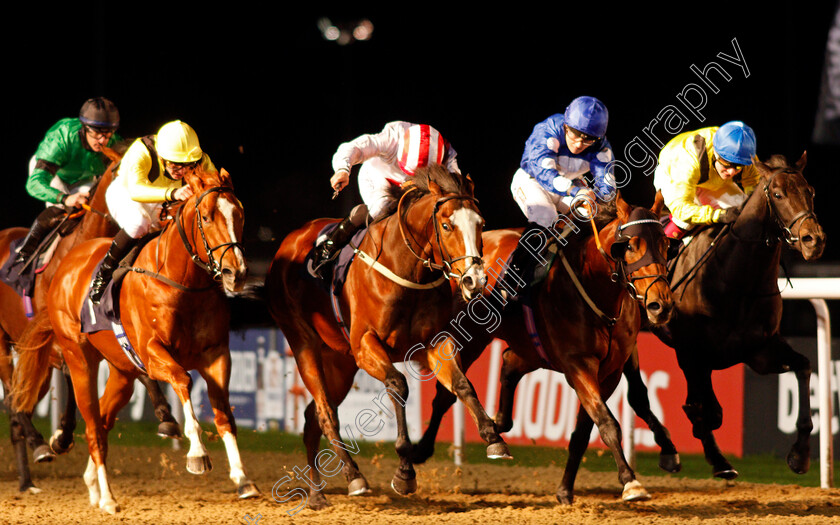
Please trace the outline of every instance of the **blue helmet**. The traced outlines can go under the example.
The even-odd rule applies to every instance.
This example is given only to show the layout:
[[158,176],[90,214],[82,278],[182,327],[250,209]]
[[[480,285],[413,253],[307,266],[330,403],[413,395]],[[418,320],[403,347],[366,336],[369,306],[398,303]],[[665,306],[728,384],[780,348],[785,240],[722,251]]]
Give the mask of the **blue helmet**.
[[716,153],[722,158],[728,162],[741,165],[752,165],[752,158],[756,153],[756,138],[752,129],[741,121],[732,121],[721,126],[715,134],[713,140],[713,146]]
[[587,96],[582,96],[573,100],[565,110],[564,119],[564,123],[570,127],[587,134],[601,138],[605,136],[608,123],[608,112],[606,107],[601,101],[596,98]]

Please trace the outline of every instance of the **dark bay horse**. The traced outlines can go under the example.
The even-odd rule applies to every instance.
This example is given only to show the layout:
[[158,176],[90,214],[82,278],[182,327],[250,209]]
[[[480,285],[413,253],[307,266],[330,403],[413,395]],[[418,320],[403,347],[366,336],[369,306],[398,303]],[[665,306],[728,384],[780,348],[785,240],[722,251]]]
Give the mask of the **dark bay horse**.
[[724,369],[743,362],[761,375],[793,371],[797,377],[799,400],[796,439],[787,457],[788,466],[796,473],[805,473],[809,467],[809,438],[812,428],[809,385],[811,370],[809,360],[794,350],[779,333],[783,302],[778,287],[777,279],[782,248],[785,244],[801,253],[806,261],[818,259],[824,249],[825,235],[814,213],[814,191],[802,175],[808,157],[804,154],[792,167],[781,155],[772,156],[766,163],[753,158],[762,177],[757,187],[745,203],[737,220],[731,227],[715,226],[702,230],[684,249],[675,262],[670,280],[675,298],[675,314],[666,326],[652,329],[664,343],[674,348],[687,382],[687,396],[684,410],[692,424],[693,435],[702,442],[706,459],[713,468],[714,476],[733,480],[738,474],[718,448],[712,433],[722,424],[722,409],[714,393],[711,378],[712,371]]
[[[103,154],[110,160],[110,164],[93,189],[87,211],[73,231],[61,238],[47,264],[36,275],[32,300],[33,311],[38,312],[46,303],[47,291],[61,259],[74,247],[85,240],[101,237],[112,237],[119,228],[110,218],[105,201],[105,192],[115,174],[116,165],[121,158],[120,154],[110,148],[102,147]],[[26,454],[26,441],[31,446],[35,462],[51,461],[57,454],[68,452],[73,447],[73,432],[76,425],[75,402],[68,374],[65,370],[68,386],[68,394],[59,427],[47,446],[41,434],[32,425],[29,413],[18,413],[10,410],[11,437],[16,456],[20,490],[39,491],[32,481]],[[11,391],[13,370],[11,353],[14,341],[19,339],[29,322],[21,298],[16,291],[4,283],[0,283],[0,378],[7,393]],[[179,427],[170,413],[168,404],[156,383],[143,378],[144,383],[156,407],[156,412],[162,422],[158,432],[162,435],[180,435]],[[0,266],[9,256],[11,243],[27,234],[26,228],[11,228],[0,231]],[[61,369],[62,360],[57,352],[51,360],[54,367]],[[41,386],[40,397],[46,394],[49,384],[48,377]],[[7,397],[7,407],[11,403]]]
[[[382,394],[393,402],[398,432],[396,448],[401,463],[390,484],[402,496],[416,491],[415,471],[408,455],[411,449],[405,414],[405,401],[409,393],[405,376],[394,367],[395,362],[415,360],[428,369],[469,408],[487,445],[488,457],[509,457],[508,449],[479,402],[473,388],[448,350],[435,340],[428,349],[422,343],[431,340],[453,317],[453,280],[459,297],[465,301],[480,296],[485,279],[481,254],[481,233],[484,221],[477,208],[471,180],[437,165],[419,171],[399,201],[396,213],[372,224],[361,242],[335,306],[342,320],[340,326],[331,304],[331,294],[325,293],[312,279],[302,278],[305,259],[323,228],[335,220],[319,218],[286,236],[273,260],[265,283],[271,312],[288,340],[303,380],[314,399],[307,410],[304,436],[310,468],[309,507],[318,509],[329,504],[323,494],[314,488],[321,484],[316,457],[322,431],[341,461],[350,496],[367,492],[369,487],[340,437],[337,407],[351,389],[356,371],[360,368],[385,385]],[[365,261],[375,258],[384,268],[375,268]],[[377,421],[369,421],[367,428],[375,428]]]
[[[621,428],[605,402],[618,385],[623,371],[634,372],[639,383],[630,380],[634,389],[631,400],[637,413],[647,421],[662,449],[661,466],[671,471],[679,470],[679,459],[668,433],[651,411],[638,370],[636,339],[641,325],[640,303],[650,323],[665,323],[672,312],[671,292],[665,279],[665,264],[669,242],[657,218],[663,202],[658,193],[653,208],[631,207],[618,194],[613,208],[605,206],[596,217],[598,236],[588,226],[565,237],[562,248],[554,242],[557,252],[544,281],[531,291],[527,306],[508,305],[498,330],[483,337],[473,337],[459,353],[465,370],[475,361],[493,338],[497,337],[508,344],[503,360],[497,427],[502,432],[511,430],[515,387],[524,374],[544,367],[562,372],[582,403],[569,445],[569,456],[563,478],[555,496],[563,504],[572,504],[574,481],[594,423],[603,441],[612,451],[623,487],[623,499],[627,501],[650,498],[625,459],[621,444]],[[416,460],[423,461],[431,456],[441,419],[455,399],[438,386],[429,427],[414,452]],[[506,229],[486,232],[484,236],[485,255],[489,261],[505,262],[520,240],[521,230]],[[498,299],[505,285],[494,279],[502,272],[487,272],[492,276],[486,289]],[[473,327],[464,330],[472,335],[484,332]]]
[[[191,377],[187,370],[196,369],[206,381],[216,427],[227,451],[231,478],[237,486],[240,499],[260,494],[244,472],[236,440],[236,427],[228,398],[231,367],[228,324],[230,316],[223,289],[232,293],[243,288],[247,269],[240,243],[244,219],[242,205],[235,196],[228,172],[189,174],[185,177],[195,195],[183,203],[158,237],[144,246],[134,264],[135,268],[123,277],[118,306],[126,334],[150,378],[170,383],[184,407],[186,436],[190,439],[186,470],[199,475],[212,468],[190,400]],[[88,308],[87,293],[92,274],[108,248],[108,239],[97,239],[81,244],[64,257],[48,291],[47,313],[39,313],[22,336],[18,367],[24,380],[14,383],[13,400],[18,410],[32,409],[42,380],[37,377],[54,338],[60,346],[72,379],[79,410],[85,420],[90,459],[84,477],[91,503],[112,514],[120,509],[110,490],[106,469],[107,437],[119,410],[130,400],[134,380],[142,373],[122,349],[113,332],[106,330],[88,334],[80,332],[80,312],[83,305]],[[110,374],[101,400],[97,390],[97,369],[102,358],[108,361]]]

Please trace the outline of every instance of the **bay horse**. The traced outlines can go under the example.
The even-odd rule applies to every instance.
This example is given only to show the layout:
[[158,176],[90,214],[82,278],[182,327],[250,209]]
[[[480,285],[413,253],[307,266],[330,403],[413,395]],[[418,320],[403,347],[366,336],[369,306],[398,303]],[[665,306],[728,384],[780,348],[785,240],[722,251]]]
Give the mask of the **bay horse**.
[[700,231],[672,264],[670,280],[675,297],[675,314],[667,325],[651,329],[664,343],[674,349],[687,383],[687,395],[684,410],[692,425],[692,434],[702,442],[706,460],[712,467],[714,476],[732,480],[739,474],[722,454],[712,434],[722,424],[722,409],[714,393],[711,378],[712,371],[725,369],[742,362],[761,375],[794,372],[798,383],[799,400],[796,438],[787,456],[787,465],[796,473],[805,473],[809,467],[811,420],[809,383],[811,372],[809,359],[794,350],[779,333],[783,306],[777,279],[783,244],[798,251],[807,262],[817,259],[823,254],[825,235],[814,213],[814,191],[803,176],[808,154],[804,153],[793,166],[782,155],[774,155],[765,163],[753,157],[754,164],[762,176],[759,184],[745,202],[738,218],[731,226],[713,226]]
[[[671,291],[665,278],[667,252],[670,244],[658,219],[663,202],[658,192],[652,208],[632,207],[618,194],[613,204],[602,205],[591,228],[580,230],[575,224],[563,241],[542,239],[556,252],[544,280],[526,293],[529,300],[510,304],[501,294],[508,286],[498,280],[503,271],[488,271],[491,277],[485,290],[505,308],[498,330],[492,334],[468,326],[464,331],[472,335],[459,354],[465,370],[475,361],[494,337],[508,344],[503,354],[499,406],[494,422],[501,433],[512,429],[515,387],[525,374],[543,367],[561,372],[577,394],[581,405],[569,446],[569,455],[556,498],[563,504],[572,504],[575,478],[595,422],[602,439],[612,452],[623,488],[622,498],[627,501],[650,498],[625,459],[621,444],[621,428],[605,402],[617,387],[623,372],[628,376],[632,390],[630,398],[635,410],[648,424],[662,450],[659,466],[672,472],[680,470],[679,457],[667,430],[651,411],[645,388],[640,376],[636,340],[641,324],[641,309],[651,324],[661,324],[669,319],[672,309]],[[429,426],[413,453],[414,460],[421,462],[431,457],[442,418],[455,399],[438,385]],[[520,228],[487,231],[484,235],[485,256],[503,267],[524,234]],[[566,218],[556,224],[572,225],[572,219]]]
[[[480,404],[474,389],[446,348],[433,342],[431,349],[423,345],[451,319],[455,302],[480,297],[485,278],[481,256],[481,233],[484,222],[475,202],[472,180],[436,164],[419,170],[401,197],[395,213],[372,223],[357,248],[356,260],[350,266],[339,297],[324,292],[313,279],[303,278],[306,259],[321,231],[335,219],[316,219],[287,235],[270,265],[265,285],[271,313],[288,340],[305,386],[314,398],[307,410],[304,437],[310,474],[308,505],[315,510],[330,504],[317,488],[321,485],[317,455],[322,431],[341,461],[350,496],[365,493],[370,488],[340,437],[337,408],[352,386],[356,371],[360,368],[385,385],[382,395],[392,397],[398,432],[395,448],[401,462],[390,485],[401,496],[416,492],[416,475],[408,454],[411,448],[405,413],[405,401],[409,393],[406,378],[392,363],[415,360],[436,374],[437,379],[460,398],[469,409],[487,446],[488,458],[510,458],[508,448]],[[376,421],[369,421],[360,432],[376,427]]]
[[[217,430],[226,448],[232,481],[237,485],[239,498],[256,497],[260,492],[244,471],[236,440],[236,426],[228,399],[231,368],[228,306],[222,289],[234,293],[244,286],[247,268],[240,244],[244,218],[242,205],[234,194],[228,173],[190,173],[184,177],[195,194],[178,206],[174,219],[167,223],[160,235],[142,248],[131,270],[123,278],[119,298],[119,313],[126,334],[150,378],[170,383],[184,408],[184,433],[190,440],[186,470],[197,475],[211,470],[211,463],[201,439],[201,431],[190,400],[191,377],[187,370],[196,369],[205,380]],[[86,423],[86,435],[90,457],[84,477],[92,504],[112,514],[120,509],[110,490],[106,468],[107,437],[118,412],[131,398],[133,381],[142,373],[119,344],[113,330],[81,334],[80,309],[90,306],[87,295],[93,272],[109,247],[108,239],[95,239],[81,244],[64,257],[50,287],[46,312],[39,313],[22,337],[18,367],[24,380],[14,385],[13,400],[18,410],[32,409],[41,381],[37,376],[54,337],[61,349],[72,378],[78,407]],[[110,374],[101,400],[97,394],[97,369],[102,358],[108,361]]]
[[[115,222],[110,218],[105,201],[105,191],[115,175],[116,167],[121,159],[121,154],[115,149],[103,147],[102,152],[110,162],[106,170],[92,189],[87,211],[74,229],[59,240],[47,264],[36,273],[32,299],[32,312],[38,312],[46,303],[47,291],[61,259],[75,246],[86,240],[99,237],[113,237],[118,229]],[[16,457],[20,491],[39,491],[32,481],[26,454],[26,442],[30,445],[36,462],[51,461],[56,455],[68,452],[73,446],[73,432],[76,426],[75,401],[68,371],[63,370],[68,386],[68,393],[58,429],[51,437],[48,445],[32,424],[30,413],[20,413],[9,409],[11,438]],[[0,376],[5,392],[11,392],[13,371],[11,352],[15,342],[19,339],[29,322],[22,299],[14,289],[4,283],[0,283]],[[144,377],[141,378],[156,408],[156,414],[162,420],[158,433],[164,436],[180,436],[179,426],[172,416],[167,402],[157,384]],[[27,234],[27,228],[11,228],[0,231],[0,267],[9,258],[11,243]],[[51,360],[53,366],[62,370],[61,355],[56,351]],[[45,395],[49,387],[48,376],[42,385],[39,398]],[[7,396],[6,405],[10,408],[11,400]]]

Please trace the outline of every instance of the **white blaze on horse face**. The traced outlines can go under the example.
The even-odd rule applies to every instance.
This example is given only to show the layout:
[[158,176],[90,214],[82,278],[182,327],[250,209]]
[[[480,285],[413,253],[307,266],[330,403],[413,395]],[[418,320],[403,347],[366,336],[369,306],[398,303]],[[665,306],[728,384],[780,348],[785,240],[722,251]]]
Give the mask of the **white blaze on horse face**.
[[[231,241],[235,243],[238,242],[235,231],[235,227],[233,213],[235,206],[225,195],[221,195],[217,201],[217,205],[218,209],[225,218],[229,236]],[[245,261],[244,256],[238,246],[232,248],[237,260],[237,265],[241,268],[245,268]]]
[[[478,236],[483,219],[475,210],[468,208],[459,208],[452,213],[450,217],[451,221],[462,234],[464,243],[464,256],[475,257],[480,259],[481,255],[478,248],[479,242]],[[484,283],[486,279],[484,272],[483,266],[470,263],[463,275],[472,277],[474,283]]]

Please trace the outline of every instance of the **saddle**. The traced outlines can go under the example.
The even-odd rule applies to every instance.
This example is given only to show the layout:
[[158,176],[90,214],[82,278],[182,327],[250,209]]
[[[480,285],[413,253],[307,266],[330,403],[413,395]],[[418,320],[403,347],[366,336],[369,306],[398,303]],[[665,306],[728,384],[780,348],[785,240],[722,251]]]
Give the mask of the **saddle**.
[[350,266],[355,257],[355,248],[358,247],[362,239],[367,232],[367,228],[363,228],[354,234],[349,243],[342,248],[335,260],[331,263],[332,267],[331,279],[326,278],[322,279],[314,277],[307,269],[312,265],[316,257],[321,244],[325,241],[328,235],[340,223],[333,223],[324,227],[320,232],[313,247],[309,252],[305,258],[301,273],[302,277],[315,280],[323,290],[334,295],[340,295],[342,289],[346,281],[347,274]]

